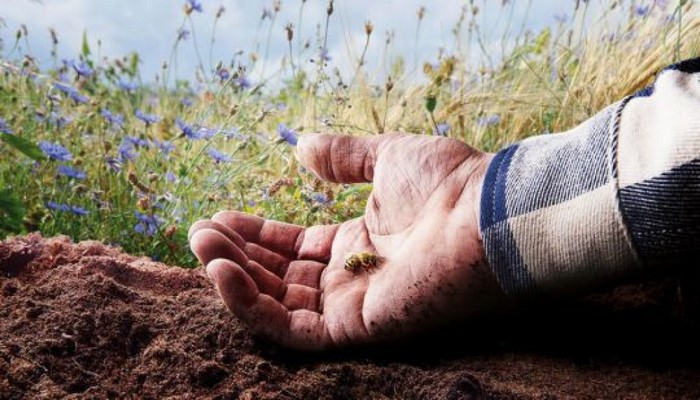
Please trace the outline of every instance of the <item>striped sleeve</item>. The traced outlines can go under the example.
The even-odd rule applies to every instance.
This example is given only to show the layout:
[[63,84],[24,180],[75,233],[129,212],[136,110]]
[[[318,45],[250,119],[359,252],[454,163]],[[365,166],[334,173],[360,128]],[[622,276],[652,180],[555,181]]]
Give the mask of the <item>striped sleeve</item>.
[[692,59],[666,68],[658,76],[653,86],[608,107],[583,124],[566,133],[531,137],[498,152],[489,167],[482,190],[480,226],[488,262],[503,289],[511,295],[570,295],[588,292],[602,285],[610,284],[647,270],[681,264],[698,267],[700,260],[700,59]]

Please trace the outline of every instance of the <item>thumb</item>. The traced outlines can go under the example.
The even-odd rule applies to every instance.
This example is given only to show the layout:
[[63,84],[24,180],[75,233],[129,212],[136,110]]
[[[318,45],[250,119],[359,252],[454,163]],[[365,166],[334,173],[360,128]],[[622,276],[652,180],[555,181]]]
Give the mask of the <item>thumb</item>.
[[320,178],[327,181],[341,183],[348,183],[371,182],[373,178],[376,159],[377,147],[384,140],[384,136],[360,137],[341,135],[317,134],[300,136],[297,147],[297,156],[301,164],[310,170]]

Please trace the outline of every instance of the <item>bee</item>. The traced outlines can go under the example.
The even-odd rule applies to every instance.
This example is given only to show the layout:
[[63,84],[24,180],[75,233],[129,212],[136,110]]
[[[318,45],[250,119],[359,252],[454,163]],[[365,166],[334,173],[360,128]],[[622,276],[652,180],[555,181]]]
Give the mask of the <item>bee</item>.
[[346,255],[344,268],[348,271],[355,273],[357,273],[363,270],[367,272],[377,267],[379,261],[379,257],[375,254],[365,251],[357,253],[350,253]]

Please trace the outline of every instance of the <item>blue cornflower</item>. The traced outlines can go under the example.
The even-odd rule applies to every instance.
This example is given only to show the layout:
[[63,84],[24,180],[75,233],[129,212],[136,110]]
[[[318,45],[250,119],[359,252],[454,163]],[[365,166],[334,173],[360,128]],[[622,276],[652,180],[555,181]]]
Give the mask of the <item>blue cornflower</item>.
[[175,174],[169,171],[168,171],[165,176],[166,180],[170,182],[176,182],[177,178],[176,178]]
[[88,77],[92,76],[94,71],[93,70],[87,63],[81,60],[77,61],[73,60],[71,64],[73,68],[79,76]]
[[146,140],[138,137],[132,136],[125,136],[124,138],[124,142],[126,142],[131,143],[134,147],[138,148],[139,147],[145,147],[145,148],[149,147],[150,143]]
[[111,157],[107,157],[106,156],[105,161],[108,167],[112,172],[117,173],[121,171],[122,169],[122,162],[119,160],[115,158]]
[[81,103],[82,104],[87,103],[88,99],[87,96],[82,95],[78,90],[73,87],[60,82],[56,82],[53,87],[58,90],[66,94],[77,103]]
[[153,140],[153,142],[158,149],[167,157],[172,150],[174,150],[175,146],[172,142],[168,141],[165,141]]
[[296,132],[290,129],[284,124],[280,123],[278,126],[278,133],[279,137],[288,143],[293,146],[297,146],[298,137]]
[[164,223],[163,219],[155,215],[147,215],[140,212],[136,210],[135,214],[139,222],[134,226],[134,231],[138,233],[143,234],[150,236],[154,236],[160,226]]
[[500,116],[496,114],[492,114],[479,118],[477,121],[477,125],[482,127],[491,126],[498,124],[501,120]]
[[101,114],[105,119],[113,125],[119,127],[123,126],[124,120],[122,115],[120,114],[114,114],[110,111],[107,109],[102,109]]
[[190,34],[190,31],[186,29],[182,28],[179,28],[177,32],[178,35],[177,40],[180,41],[186,41],[188,38]]
[[648,16],[650,12],[650,6],[648,5],[643,6],[639,5],[638,5],[636,6],[635,7],[635,13],[637,16],[644,17]]
[[181,103],[183,106],[190,107],[193,105],[193,101],[192,99],[188,97],[185,97],[181,99]]
[[52,143],[45,141],[41,141],[38,146],[46,156],[50,158],[55,160],[67,162],[72,160],[72,154],[64,147],[57,143]]
[[47,208],[54,211],[70,211],[70,206],[66,204],[63,204],[57,203],[53,201],[49,201],[46,205]]
[[157,115],[151,114],[147,114],[143,113],[140,109],[137,109],[134,114],[138,119],[146,123],[147,125],[151,124],[156,123],[159,121],[159,117]]
[[215,136],[218,131],[218,128],[199,127],[198,126],[197,133],[198,138],[203,139],[208,139],[214,136]]
[[6,121],[2,118],[0,118],[0,133],[11,134],[13,134],[13,130],[7,125]]
[[222,152],[219,151],[213,148],[208,148],[207,152],[212,158],[217,163],[226,163],[231,161],[231,156]]
[[196,0],[187,0],[187,3],[190,10],[192,10],[200,12],[200,13],[204,11],[203,10],[202,3]]
[[251,87],[252,85],[251,81],[245,76],[239,76],[235,81],[235,83],[240,89],[245,90]]
[[311,195],[311,199],[316,203],[322,205],[329,205],[333,202],[325,194],[317,192],[316,192]]
[[332,58],[329,54],[328,48],[324,47],[322,49],[321,47],[320,53],[319,55],[321,60],[325,62],[329,62],[333,59]]
[[220,81],[227,81],[230,77],[231,75],[227,68],[220,68],[216,71],[216,75],[222,80]]
[[127,82],[126,80],[120,79],[117,84],[120,89],[124,91],[129,92],[135,91],[138,87],[138,84],[133,82]]
[[59,175],[61,175],[79,180],[83,180],[87,177],[85,172],[71,167],[66,165],[59,165],[57,171]]
[[434,134],[445,137],[450,130],[451,128],[449,124],[447,123],[440,123],[442,124],[437,124]]
[[188,138],[193,140],[200,139],[199,134],[194,128],[178,118],[177,120],[176,118],[176,124],[182,132],[183,135]]
[[74,215],[81,216],[85,216],[89,214],[88,210],[82,207],[76,206],[72,206],[71,205],[70,210]]
[[129,141],[125,140],[120,144],[118,149],[119,159],[120,162],[123,163],[129,160],[134,160],[138,155],[135,148],[133,143]]

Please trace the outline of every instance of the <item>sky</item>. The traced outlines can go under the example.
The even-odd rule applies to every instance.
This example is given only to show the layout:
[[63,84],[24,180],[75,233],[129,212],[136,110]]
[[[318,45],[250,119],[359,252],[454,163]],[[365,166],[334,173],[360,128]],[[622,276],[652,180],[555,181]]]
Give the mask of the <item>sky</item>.
[[[178,30],[184,22],[183,0],[0,0],[0,35],[3,57],[19,58],[28,53],[38,60],[43,69],[51,66],[51,40],[48,29],[53,28],[58,34],[58,59],[74,59],[79,55],[84,31],[95,54],[112,59],[137,51],[141,58],[141,78],[150,83],[159,72],[164,61],[170,60]],[[282,0],[280,10],[273,22],[268,18],[261,23],[262,8],[272,9],[272,1],[214,0],[200,0],[204,11],[191,13],[192,25],[187,21],[184,26],[195,34],[177,46],[177,78],[190,80],[194,78],[199,58],[208,71],[220,61],[228,65],[235,57],[248,62],[250,52],[257,49],[259,61],[249,76],[254,80],[290,74],[289,68],[278,74],[282,60],[290,52],[284,28],[289,22],[295,26],[292,53],[297,65],[307,66],[318,57],[325,23],[328,0]],[[374,27],[367,53],[365,67],[369,74],[386,75],[391,59],[402,54],[409,69],[435,59],[441,46],[448,52],[454,51],[455,41],[451,33],[467,1],[447,0],[335,0],[328,30],[327,47],[331,66],[339,69],[345,77],[354,69],[365,42],[365,22],[370,20]],[[479,8],[478,16],[483,42],[490,53],[498,54],[505,31],[512,39],[527,30],[536,32],[547,26],[555,26],[564,15],[570,20],[575,0],[511,0],[506,13],[501,5],[504,0],[473,0]],[[26,43],[22,40],[14,51],[15,34],[23,23],[29,32]],[[217,23],[213,46],[211,44],[216,12],[223,6],[225,11]],[[417,10],[425,6],[425,15],[417,36]],[[300,55],[299,44],[309,41],[310,49]],[[385,43],[390,31],[393,38],[387,52]],[[477,45],[467,51],[476,56],[480,55]],[[299,22],[299,13],[303,2],[303,18]],[[460,37],[466,38],[466,29]],[[593,9],[597,2],[591,1]]]

